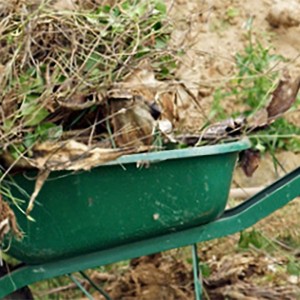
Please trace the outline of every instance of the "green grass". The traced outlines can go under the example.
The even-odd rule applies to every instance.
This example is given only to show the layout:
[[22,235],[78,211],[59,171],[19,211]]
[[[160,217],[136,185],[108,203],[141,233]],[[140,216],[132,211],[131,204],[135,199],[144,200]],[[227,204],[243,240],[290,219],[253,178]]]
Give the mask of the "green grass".
[[[231,116],[236,117],[241,114],[240,107],[244,107],[243,115],[248,116],[253,115],[260,109],[266,106],[271,94],[275,87],[280,77],[280,72],[276,70],[275,66],[287,60],[283,57],[272,53],[272,47],[264,47],[263,44],[253,38],[251,28],[247,35],[248,41],[246,46],[243,51],[235,54],[236,77],[223,86],[217,88],[213,96],[213,101],[210,113],[210,119],[216,121],[223,120],[229,117],[225,104],[229,101],[233,102],[236,107],[236,112],[233,112]],[[290,122],[286,119],[280,118],[273,123],[266,129],[258,133],[248,134],[254,146],[262,152],[269,151],[274,152],[279,149],[286,150],[290,150],[296,152],[300,152],[300,128]],[[300,98],[299,96],[290,111],[296,110],[296,108],[300,103]]]

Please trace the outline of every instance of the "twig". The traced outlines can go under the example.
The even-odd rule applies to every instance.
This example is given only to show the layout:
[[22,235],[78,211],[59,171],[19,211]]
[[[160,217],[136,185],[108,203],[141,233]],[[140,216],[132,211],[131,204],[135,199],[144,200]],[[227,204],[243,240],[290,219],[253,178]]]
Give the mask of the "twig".
[[[49,290],[42,293],[37,293],[38,295],[38,297],[43,297],[54,294],[57,294],[61,292],[67,291],[72,289],[76,289],[77,287],[78,286],[74,283],[70,283],[70,284],[63,286],[57,287]],[[85,281],[83,280],[79,280],[81,284],[85,283]]]
[[240,188],[234,188],[230,190],[230,194],[229,197],[231,198],[240,199],[244,199],[252,196],[259,192],[265,188],[264,186],[261,186],[259,187]]

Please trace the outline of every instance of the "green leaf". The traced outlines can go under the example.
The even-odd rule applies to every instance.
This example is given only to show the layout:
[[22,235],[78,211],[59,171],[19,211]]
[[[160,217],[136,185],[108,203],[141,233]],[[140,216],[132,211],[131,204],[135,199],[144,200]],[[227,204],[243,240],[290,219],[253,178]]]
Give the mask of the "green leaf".
[[20,144],[16,145],[10,145],[9,148],[8,147],[10,153],[14,159],[18,159],[22,153],[26,150],[24,145]]
[[245,231],[241,232],[240,237],[238,244],[241,249],[247,249],[251,245],[259,249],[264,247],[268,245],[268,241],[263,236],[260,232],[253,229],[251,232]]
[[162,25],[163,26],[161,22],[156,22],[155,25],[154,23],[152,27],[154,31],[158,32],[162,29]]
[[166,6],[165,1],[160,0],[156,0],[155,3],[155,9],[161,13],[162,15],[166,15],[167,11],[167,7]]
[[191,265],[193,264],[193,262],[192,258],[188,258],[190,257],[186,258],[186,262]]
[[45,123],[38,125],[35,131],[36,135],[37,135],[43,140],[56,140],[60,138],[62,136],[63,130],[62,126],[58,125],[48,122],[49,123]]
[[148,47],[140,47],[137,52],[135,56],[135,58],[140,58],[150,53],[151,49]]
[[259,150],[261,153],[264,153],[266,149],[266,148],[262,143],[258,141],[258,142],[255,147],[255,149]]
[[97,62],[98,64],[101,59],[101,56],[100,55],[96,53],[92,53],[88,59],[85,65],[85,70],[89,71],[91,69],[96,66]]
[[142,17],[146,12],[148,8],[148,7],[147,3],[139,3],[141,4],[136,7],[137,8],[132,7],[133,11],[133,16],[135,15],[139,17]]
[[13,119],[6,119],[3,121],[3,125],[2,127],[4,131],[5,132],[6,132],[10,131],[13,127],[15,123]]
[[245,231],[242,231],[240,234],[240,238],[238,244],[239,248],[244,249],[245,249],[249,248],[250,240],[249,233]]
[[253,230],[250,233],[249,237],[250,239],[250,243],[254,246],[259,249],[262,248],[267,245],[267,241],[266,240],[259,231]]
[[125,1],[121,3],[121,5],[122,9],[127,10],[128,10],[133,6],[131,6],[129,1]]
[[202,274],[204,278],[206,278],[210,276],[212,272],[211,273],[211,269],[208,264],[204,263],[201,263],[200,265],[200,269]]
[[49,114],[49,112],[43,107],[39,108],[37,108],[37,110],[32,113],[34,114],[30,115],[28,115],[25,119],[25,126],[33,126],[37,125],[43,121]]
[[26,98],[26,100],[22,103],[21,108],[21,116],[29,116],[33,114],[37,109],[37,104],[34,102],[38,97],[30,95],[29,94]]
[[233,18],[239,15],[239,11],[238,9],[233,7],[229,7],[226,12],[226,13],[229,18]]
[[159,37],[155,39],[155,48],[157,49],[161,49],[165,48],[167,44],[167,40],[165,38]]
[[38,102],[39,95],[37,94],[29,94],[23,102],[21,106],[21,113],[20,117],[23,117],[24,122],[26,127],[27,126],[33,126],[37,125],[43,121],[49,114],[48,110],[45,108],[40,106]]
[[27,133],[24,137],[23,144],[24,144],[26,148],[30,148],[33,144],[34,145],[37,139],[37,136],[35,134],[31,133]]
[[287,265],[287,272],[291,275],[293,275],[300,276],[300,264],[294,261],[289,261],[289,263]]

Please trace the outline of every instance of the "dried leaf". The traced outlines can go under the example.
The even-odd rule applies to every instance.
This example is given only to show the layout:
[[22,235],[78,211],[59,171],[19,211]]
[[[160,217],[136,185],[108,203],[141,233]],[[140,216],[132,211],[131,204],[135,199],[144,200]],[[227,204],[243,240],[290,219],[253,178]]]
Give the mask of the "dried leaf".
[[7,202],[3,201],[1,195],[0,196],[0,244],[4,237],[4,236],[10,232],[18,239],[21,239],[23,235],[19,228],[18,227],[15,215],[14,213],[9,206]]
[[74,11],[76,10],[76,6],[73,0],[57,0],[54,4],[53,2],[53,7],[54,9],[59,11],[63,10],[67,10]]
[[268,124],[268,113],[266,109],[264,108],[258,111],[252,116],[247,119],[248,127],[249,128],[251,128],[251,130],[261,127],[262,127]]
[[0,243],[6,235],[10,232],[9,219],[8,217],[0,221]]
[[7,122],[9,118],[11,118],[16,109],[17,105],[17,99],[14,97],[13,97],[12,93],[8,93],[3,99],[1,103],[0,109],[1,115],[0,113],[1,119],[1,121],[5,121]]
[[260,152],[257,150],[252,149],[248,149],[244,151],[243,151],[240,156],[240,164],[244,172],[247,177],[251,177],[258,167],[260,162]]
[[107,95],[108,99],[123,99],[132,100],[133,98],[133,94],[126,89],[120,88],[113,88],[107,92]]
[[149,106],[145,103],[141,97],[134,97],[131,99],[111,99],[109,106],[110,106],[110,115],[113,116],[111,121],[114,133],[113,137],[118,147],[138,147],[144,145],[151,145],[153,141],[153,131],[155,127],[155,121],[152,116],[150,112]]
[[82,143],[77,142],[73,140],[69,140],[64,142],[52,142],[48,141],[38,145],[33,148],[34,157],[29,160],[32,167],[37,168],[41,170],[46,169],[51,171],[60,170],[87,170],[105,163],[116,159],[122,155],[133,152],[136,149],[106,149],[95,147],[89,147]]
[[158,122],[158,127],[161,132],[166,135],[168,135],[172,133],[173,132],[173,128],[172,123],[168,120],[161,120],[159,121]]
[[100,142],[98,145],[91,147],[77,141],[69,139],[71,140],[61,142],[49,141],[36,145],[32,150],[33,156],[30,158],[26,157],[22,157],[16,161],[12,155],[8,152],[3,153],[0,157],[2,162],[8,167],[12,166],[14,170],[35,169],[43,170],[46,169],[50,171],[67,170],[89,170],[100,165],[114,160],[123,155],[134,153],[145,152],[155,148],[156,147],[142,145],[135,147],[130,147],[122,149],[118,148],[119,149],[104,148],[105,144]]
[[26,210],[26,214],[29,215],[33,208],[34,204],[34,202],[39,193],[41,189],[48,177],[50,173],[50,171],[46,169],[47,170],[43,170],[39,171],[35,184],[34,192],[32,193],[28,206]]
[[202,137],[199,135],[185,134],[181,135],[183,134],[179,135],[176,135],[176,140],[185,145],[190,146],[194,146],[199,142]]
[[0,156],[1,162],[2,162],[4,167],[7,168],[11,168],[15,170],[18,169],[25,169],[32,168],[30,163],[29,163],[28,159],[27,159],[23,157],[19,157],[16,161],[16,158],[8,151],[4,151]]
[[156,80],[154,71],[153,70],[149,61],[148,60],[144,60],[139,63],[139,64],[134,70],[134,71],[127,76],[122,84],[123,87],[130,90],[132,89],[134,90],[138,90],[146,88],[148,89],[151,88],[155,88],[159,82]]
[[104,98],[100,93],[96,94],[92,94],[87,96],[82,94],[76,94],[66,100],[65,98],[63,99],[57,99],[58,104],[62,107],[65,108],[76,111],[78,110],[82,110],[102,103]]
[[174,124],[175,122],[179,120],[179,117],[176,104],[177,100],[176,101],[177,95],[177,93],[175,92],[168,92],[164,93],[161,93],[159,96],[159,103],[161,104],[162,108],[162,116],[167,119]]
[[232,118],[227,119],[223,121],[213,124],[206,129],[205,130],[203,134],[202,138],[207,139],[215,139],[224,138],[230,136],[234,136],[241,133],[242,129],[245,127],[246,123],[246,118],[242,116],[239,117],[234,119]]
[[300,76],[293,81],[287,70],[285,70],[282,78],[279,82],[277,87],[272,94],[272,97],[270,103],[267,107],[269,121],[273,120],[277,117],[281,115],[289,109],[295,101],[300,87]]

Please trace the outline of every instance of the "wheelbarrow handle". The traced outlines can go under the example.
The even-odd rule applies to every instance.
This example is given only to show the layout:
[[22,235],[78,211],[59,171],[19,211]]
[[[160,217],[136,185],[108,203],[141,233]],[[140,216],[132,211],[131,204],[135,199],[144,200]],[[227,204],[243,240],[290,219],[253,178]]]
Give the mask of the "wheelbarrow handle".
[[[253,225],[260,220],[266,217],[275,211],[279,209],[295,198],[300,196],[300,167],[299,167],[292,171],[273,183],[262,190],[239,205],[231,209],[226,210],[222,217],[218,220],[216,222],[227,222],[236,222],[241,225],[236,225],[241,228],[239,231],[249,227]],[[235,232],[238,232],[235,225]]]

